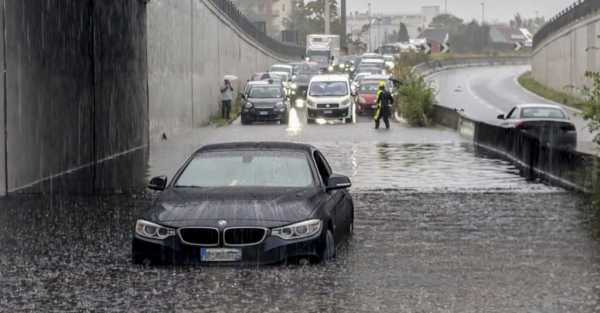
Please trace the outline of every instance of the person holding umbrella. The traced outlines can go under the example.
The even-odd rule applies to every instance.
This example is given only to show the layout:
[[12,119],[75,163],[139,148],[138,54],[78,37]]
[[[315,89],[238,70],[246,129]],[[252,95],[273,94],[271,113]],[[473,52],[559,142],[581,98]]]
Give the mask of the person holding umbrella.
[[227,76],[225,76],[224,81],[224,86],[221,87],[220,90],[222,97],[222,118],[228,120],[230,119],[230,115],[232,102],[233,98],[233,92],[234,90],[231,83],[231,77]]

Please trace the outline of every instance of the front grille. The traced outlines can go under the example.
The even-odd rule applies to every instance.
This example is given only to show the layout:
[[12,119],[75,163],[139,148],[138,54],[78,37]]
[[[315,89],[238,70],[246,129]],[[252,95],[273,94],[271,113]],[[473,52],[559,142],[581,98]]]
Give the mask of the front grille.
[[339,106],[339,104],[317,104],[317,108],[321,109],[338,108]]
[[253,245],[258,244],[263,241],[266,236],[267,232],[266,228],[258,228],[245,227],[241,228],[229,228],[225,230],[224,235],[224,244],[231,246],[236,246]]
[[219,245],[219,233],[218,229],[210,228],[181,228],[178,232],[181,239],[184,243],[192,245],[211,246],[215,246]]

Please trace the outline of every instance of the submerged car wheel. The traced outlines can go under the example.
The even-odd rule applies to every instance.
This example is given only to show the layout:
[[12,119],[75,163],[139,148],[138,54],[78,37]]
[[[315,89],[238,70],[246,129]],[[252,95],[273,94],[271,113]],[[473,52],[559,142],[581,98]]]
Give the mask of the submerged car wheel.
[[328,228],[325,238],[325,243],[322,256],[322,261],[324,262],[331,261],[335,258],[336,254],[336,249],[334,236],[331,230],[329,229]]
[[251,124],[251,121],[247,118],[245,118],[242,114],[241,120],[241,124],[243,125],[247,125]]

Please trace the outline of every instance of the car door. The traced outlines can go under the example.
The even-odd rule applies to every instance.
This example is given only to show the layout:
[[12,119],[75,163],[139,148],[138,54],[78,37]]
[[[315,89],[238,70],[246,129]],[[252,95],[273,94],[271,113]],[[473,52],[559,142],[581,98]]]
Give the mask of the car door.
[[[327,208],[334,223],[334,234],[336,242],[341,241],[347,230],[348,226],[349,217],[347,201],[347,191],[342,189],[343,190],[335,190],[327,192],[328,198]],[[331,168],[327,161],[319,151],[315,151],[315,159],[319,172],[323,178],[323,182],[327,184],[328,179],[332,172]]]
[[513,128],[518,118],[519,113],[519,109],[517,107],[513,107],[509,112],[506,117],[504,121],[502,122],[502,126],[506,128]]

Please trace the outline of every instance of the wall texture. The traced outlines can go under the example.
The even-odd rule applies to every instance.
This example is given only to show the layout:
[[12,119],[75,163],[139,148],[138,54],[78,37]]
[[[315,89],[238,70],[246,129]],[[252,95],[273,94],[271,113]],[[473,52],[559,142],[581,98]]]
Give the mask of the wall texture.
[[150,135],[152,140],[158,139],[162,133],[170,134],[208,123],[210,116],[218,113],[220,97],[219,89],[224,75],[231,74],[240,78],[238,84],[245,81],[252,73],[265,70],[273,63],[285,60],[286,56],[280,56],[257,44],[214,6],[209,0],[152,0],[148,5],[149,88],[150,110]]
[[600,71],[600,26],[600,13],[596,13],[574,22],[553,33],[541,42],[536,44],[532,58],[532,70],[534,78],[541,83],[554,89],[568,92],[572,94],[578,95],[583,87],[590,83],[584,76],[586,71]]
[[[62,0],[3,0],[5,4],[7,57],[7,139],[7,192],[29,190],[49,187],[89,192],[104,188],[107,178],[112,188],[114,176],[132,167],[108,169],[98,165],[127,151],[145,148],[147,143],[147,110],[145,6],[142,1],[124,0],[103,1],[99,0],[66,1]],[[118,183],[130,186],[135,175],[128,175],[129,179]]]

